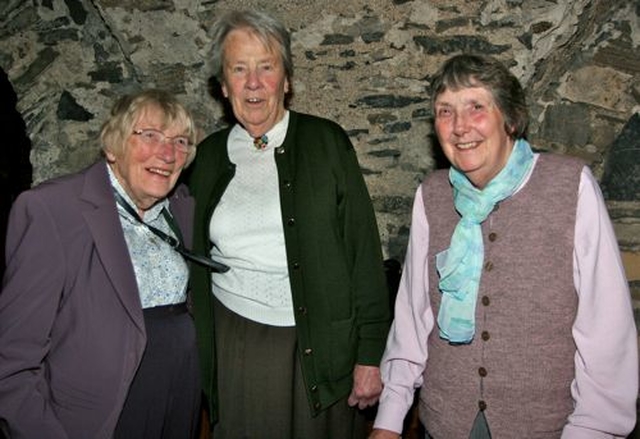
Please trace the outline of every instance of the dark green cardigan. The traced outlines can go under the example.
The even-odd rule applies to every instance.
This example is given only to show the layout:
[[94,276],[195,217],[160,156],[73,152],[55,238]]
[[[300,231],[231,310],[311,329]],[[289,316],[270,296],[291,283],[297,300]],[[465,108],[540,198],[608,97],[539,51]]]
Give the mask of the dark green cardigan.
[[[378,365],[383,351],[390,321],[390,311],[377,225],[367,189],[351,141],[340,126],[326,119],[290,112],[289,128],[283,145],[274,151],[280,187],[281,208],[299,348],[311,411],[315,414],[349,393],[352,386],[352,372],[355,364]],[[235,172],[235,165],[230,162],[227,151],[227,140],[230,128],[209,135],[198,147],[197,157],[190,175],[190,190],[196,201],[194,236],[194,250],[201,254],[210,254],[208,231],[211,215]],[[191,281],[193,304],[202,368],[204,389],[209,402],[212,420],[216,419],[217,403],[215,395],[216,373],[211,285],[206,267],[194,266]]]

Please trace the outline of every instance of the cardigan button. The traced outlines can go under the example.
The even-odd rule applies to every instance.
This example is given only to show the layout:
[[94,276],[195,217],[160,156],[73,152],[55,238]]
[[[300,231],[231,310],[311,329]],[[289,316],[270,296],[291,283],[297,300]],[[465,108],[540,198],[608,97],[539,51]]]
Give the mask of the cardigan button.
[[297,262],[293,262],[292,265],[292,267],[294,270],[298,270],[300,268],[300,264]]
[[489,241],[492,242],[496,241],[497,237],[497,233],[493,232],[490,232],[488,236]]
[[481,367],[478,370],[479,376],[482,377],[486,377],[488,373],[486,369],[487,368]]
[[289,180],[285,180],[283,183],[283,187],[286,189],[290,189],[292,188],[292,184]]
[[490,298],[486,295],[482,297],[481,301],[483,306],[489,306],[490,304]]
[[285,152],[285,148],[282,146],[278,147],[275,150],[277,154],[284,154]]
[[306,356],[310,356],[312,353],[313,352],[311,348],[306,348],[303,352],[304,355]]
[[305,315],[307,315],[307,308],[303,306],[299,306],[301,307],[298,307],[298,313],[304,316]]
[[317,385],[313,385],[310,387],[310,391],[314,393],[318,391],[318,387]]
[[486,271],[493,271],[491,270],[495,267],[494,266],[493,262],[489,261],[487,261],[484,266]]
[[482,331],[481,336],[482,340],[484,341],[488,341],[490,339],[490,335],[488,331]]
[[317,411],[318,410],[321,408],[321,404],[320,402],[316,402],[314,405],[314,407]]
[[485,411],[487,407],[487,405],[485,401],[484,400],[480,400],[478,403],[479,410],[481,411]]
[[287,225],[290,226],[294,226],[295,224],[295,219],[293,218],[289,218],[287,221]]

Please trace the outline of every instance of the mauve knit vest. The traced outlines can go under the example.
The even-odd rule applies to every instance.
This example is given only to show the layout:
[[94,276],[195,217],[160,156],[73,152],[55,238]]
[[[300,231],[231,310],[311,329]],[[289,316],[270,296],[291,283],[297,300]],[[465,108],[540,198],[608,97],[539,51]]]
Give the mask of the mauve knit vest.
[[[484,262],[476,309],[476,330],[474,340],[469,345],[451,345],[439,338],[437,325],[428,340],[429,355],[420,396],[420,419],[434,439],[467,439],[478,410],[484,411],[493,439],[559,438],[568,416],[573,410],[570,387],[574,374],[574,355],[576,350],[571,331],[577,308],[577,296],[573,282],[573,260],[575,217],[580,176],[584,163],[576,159],[542,153],[539,157],[529,181],[518,193],[500,203],[483,223]],[[447,171],[436,171],[423,182],[423,195],[430,228],[429,271],[430,298],[434,314],[438,315],[441,298],[435,266],[435,255],[448,247],[459,216],[455,210]]]

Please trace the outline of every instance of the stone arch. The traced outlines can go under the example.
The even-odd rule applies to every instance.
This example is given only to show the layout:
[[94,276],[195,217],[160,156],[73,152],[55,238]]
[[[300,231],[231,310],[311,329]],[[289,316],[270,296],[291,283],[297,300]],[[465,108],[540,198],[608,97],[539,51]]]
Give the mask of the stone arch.
[[17,96],[5,71],[0,67],[0,132],[2,133],[4,150],[0,156],[0,266],[0,279],[4,273],[5,265],[5,247],[7,220],[11,205],[19,193],[29,188],[32,182],[32,168],[29,158],[31,147],[31,143],[26,131],[26,126],[22,117],[16,108]]

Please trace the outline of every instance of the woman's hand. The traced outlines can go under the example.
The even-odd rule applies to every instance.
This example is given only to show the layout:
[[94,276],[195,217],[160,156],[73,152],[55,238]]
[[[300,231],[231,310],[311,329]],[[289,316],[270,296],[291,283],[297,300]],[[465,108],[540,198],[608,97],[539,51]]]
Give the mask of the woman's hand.
[[375,405],[382,391],[382,382],[379,367],[373,366],[356,365],[353,374],[353,387],[347,403],[351,406],[356,406],[360,409]]

